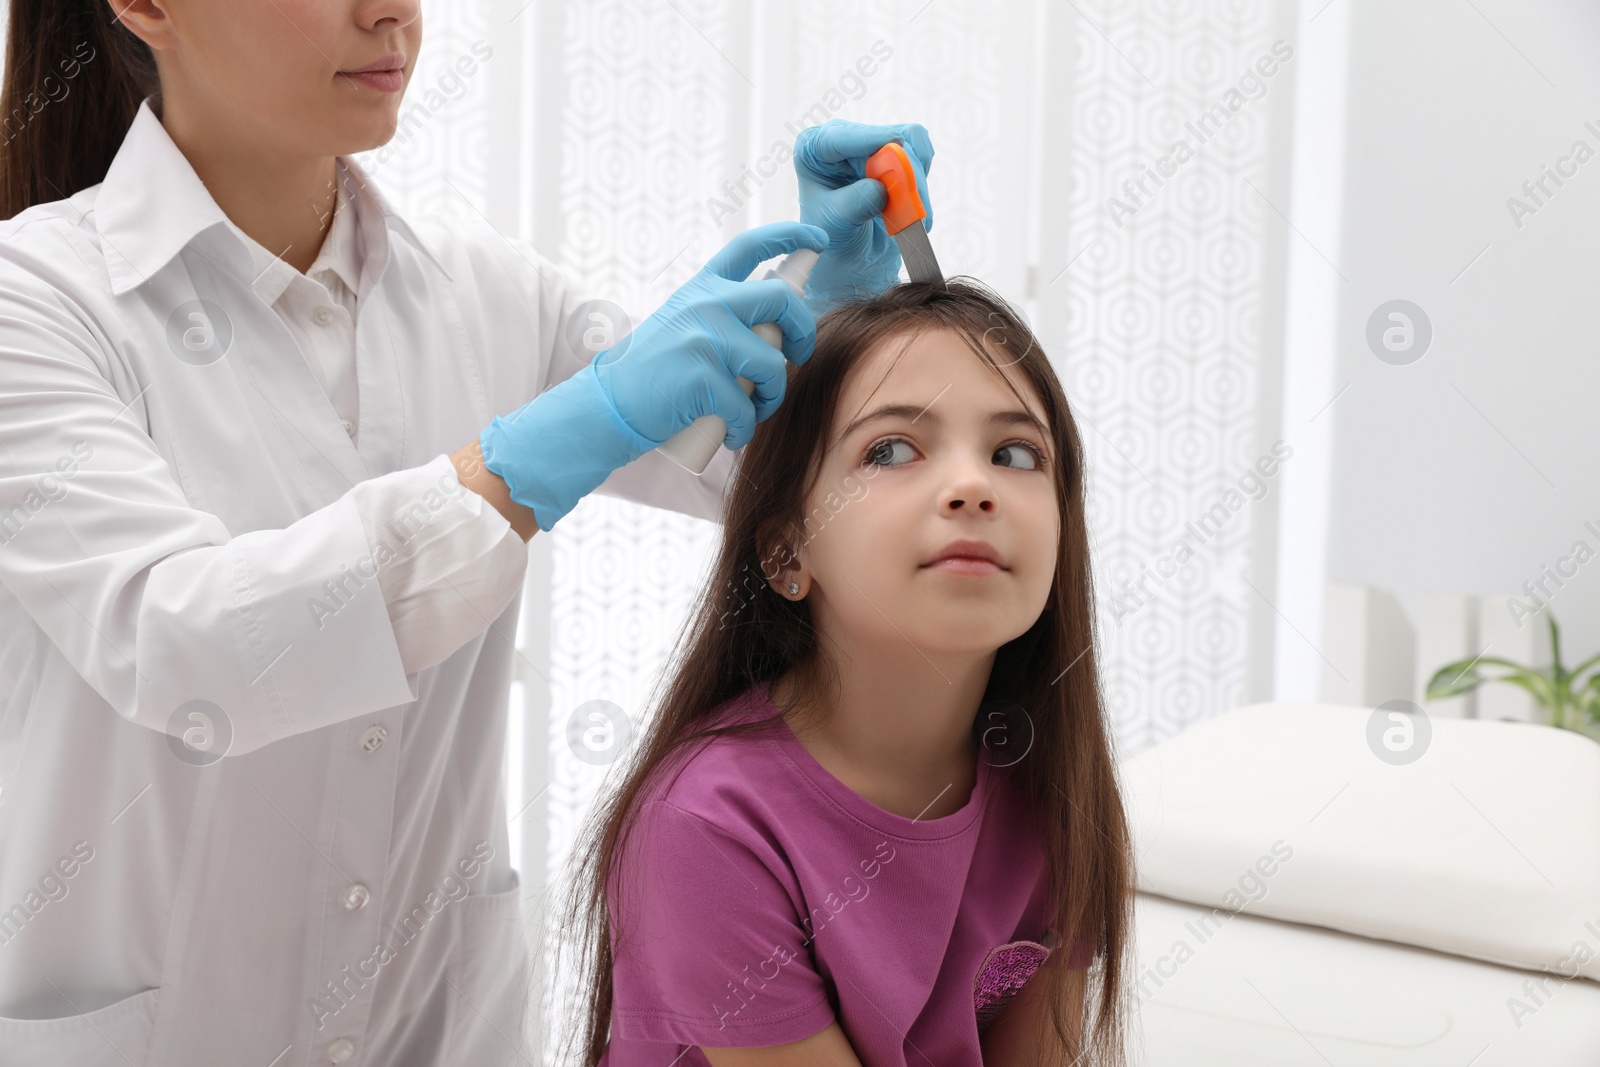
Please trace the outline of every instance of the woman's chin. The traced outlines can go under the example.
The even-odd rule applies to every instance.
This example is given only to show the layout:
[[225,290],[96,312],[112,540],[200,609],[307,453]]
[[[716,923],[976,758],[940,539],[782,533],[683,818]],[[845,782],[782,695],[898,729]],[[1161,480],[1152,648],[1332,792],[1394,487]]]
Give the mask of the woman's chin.
[[347,156],[380,148],[392,141],[398,130],[398,109],[393,103],[377,102],[363,107],[349,108],[346,101],[349,113],[339,122],[335,138],[339,148],[332,154]]

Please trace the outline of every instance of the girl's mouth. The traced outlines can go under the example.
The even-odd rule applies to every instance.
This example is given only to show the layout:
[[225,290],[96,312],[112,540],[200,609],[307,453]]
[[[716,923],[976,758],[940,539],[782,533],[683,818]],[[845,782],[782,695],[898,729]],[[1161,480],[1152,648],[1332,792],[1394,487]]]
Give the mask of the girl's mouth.
[[1002,572],[1002,568],[988,560],[973,557],[955,556],[945,558],[925,566],[925,569],[941,571],[952,574],[979,576],[998,574]]
[[994,546],[985,540],[971,539],[959,539],[947,543],[939,552],[937,558],[924,564],[924,568],[940,570],[946,573],[973,576],[988,576],[1007,570],[1005,558]]

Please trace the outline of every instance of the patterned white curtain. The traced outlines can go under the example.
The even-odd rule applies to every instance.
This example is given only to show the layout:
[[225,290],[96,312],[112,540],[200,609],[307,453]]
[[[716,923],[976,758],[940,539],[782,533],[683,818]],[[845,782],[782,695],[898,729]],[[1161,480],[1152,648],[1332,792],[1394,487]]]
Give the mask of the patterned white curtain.
[[1291,106],[1294,44],[1279,37],[1290,11],[1267,0],[1221,0],[1165,4],[1092,0],[1057,11],[1076,47],[1056,54],[1064,67],[1045,96],[1055,104],[1044,135],[1064,145],[1065,168],[1049,178],[1066,220],[1047,222],[1038,295],[1046,342],[1087,440],[1093,468],[1095,559],[1105,641],[1105,687],[1120,738],[1130,750],[1154,743],[1222,710],[1270,695],[1249,682],[1262,676],[1271,622],[1272,523],[1259,521],[1277,504],[1268,470],[1283,462],[1273,451],[1277,346],[1262,327],[1279,321],[1271,305],[1279,291],[1262,280],[1283,253],[1267,236],[1283,229],[1282,167],[1289,145],[1272,139],[1273,121]]
[[[1278,377],[1286,140],[1294,61],[1273,48],[1290,24],[1283,0],[899,0],[869,5],[823,0],[801,5],[733,0],[435,0],[407,106],[427,109],[369,164],[400,209],[418,215],[481,213],[504,232],[527,238],[571,274],[639,315],[649,312],[739,229],[796,215],[793,167],[771,158],[801,127],[833,117],[925,123],[938,150],[930,181],[937,216],[931,237],[946,272],[977,275],[1028,311],[1065,385],[1086,441],[1107,693],[1124,750],[1135,750],[1240,702],[1269,697],[1273,494],[1256,499],[1247,475],[1272,448]],[[535,538],[520,644],[524,672],[509,701],[508,815],[532,910],[562,870],[608,766],[577,757],[567,738],[570,719],[587,701],[608,700],[638,726],[707,567],[718,529],[708,523],[596,496],[584,501],[551,536]],[[493,53],[462,74],[479,41]],[[569,1020],[543,1019],[543,1026],[565,1033]]]

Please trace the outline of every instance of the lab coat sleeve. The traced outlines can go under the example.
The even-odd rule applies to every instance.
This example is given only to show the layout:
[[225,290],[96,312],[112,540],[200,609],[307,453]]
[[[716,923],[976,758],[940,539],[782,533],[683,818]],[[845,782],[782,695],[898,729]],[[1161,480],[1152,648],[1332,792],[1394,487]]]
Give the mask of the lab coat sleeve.
[[[529,557],[525,542],[484,498],[460,485],[451,456],[443,453],[427,464],[362,481],[351,489],[368,541],[388,560],[376,571],[406,674],[413,674],[437,663],[490,626],[520,590]],[[426,514],[426,521],[408,521],[409,514]]]
[[[599,494],[673,511],[715,522],[721,522],[724,498],[735,464],[735,454],[721,447],[703,474],[696,476],[655,450],[616,470],[594,491]],[[570,338],[583,327],[573,328],[574,319],[597,294],[578,284],[525,241],[510,242],[522,264],[516,268],[529,286],[539,293],[539,333],[544,377],[536,386],[539,393],[564,381],[587,365],[592,357],[583,348],[574,348]],[[630,308],[633,323],[641,321],[644,313]]]
[[102,334],[57,291],[31,274],[7,268],[0,278],[0,579],[76,671],[123,719],[178,736],[189,723],[183,705],[203,699],[223,716],[231,738],[226,754],[248,753],[274,740],[416,699],[377,581],[353,582],[348,572],[374,556],[351,492],[284,528],[231,533],[217,516],[192,507],[131,405],[111,386],[112,360]]

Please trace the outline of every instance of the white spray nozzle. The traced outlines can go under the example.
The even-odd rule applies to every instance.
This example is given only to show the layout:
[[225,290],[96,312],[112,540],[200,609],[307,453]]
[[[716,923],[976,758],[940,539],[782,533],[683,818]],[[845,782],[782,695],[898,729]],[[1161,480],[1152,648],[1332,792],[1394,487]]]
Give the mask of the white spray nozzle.
[[[716,415],[706,415],[699,418],[659,446],[658,450],[692,473],[702,474],[722,443],[727,431],[725,420]],[[790,254],[764,274],[763,278],[780,278],[798,295],[802,294],[810,272],[819,258],[819,252],[802,248]],[[781,349],[784,338],[780,327],[774,322],[754,324],[751,330],[773,347]],[[754,382],[741,376],[736,379],[747,395],[753,394]]]
[[820,255],[818,251],[806,248],[801,248],[785,257],[772,271],[772,275],[783,279],[797,294],[802,293],[810,272],[818,261]]

